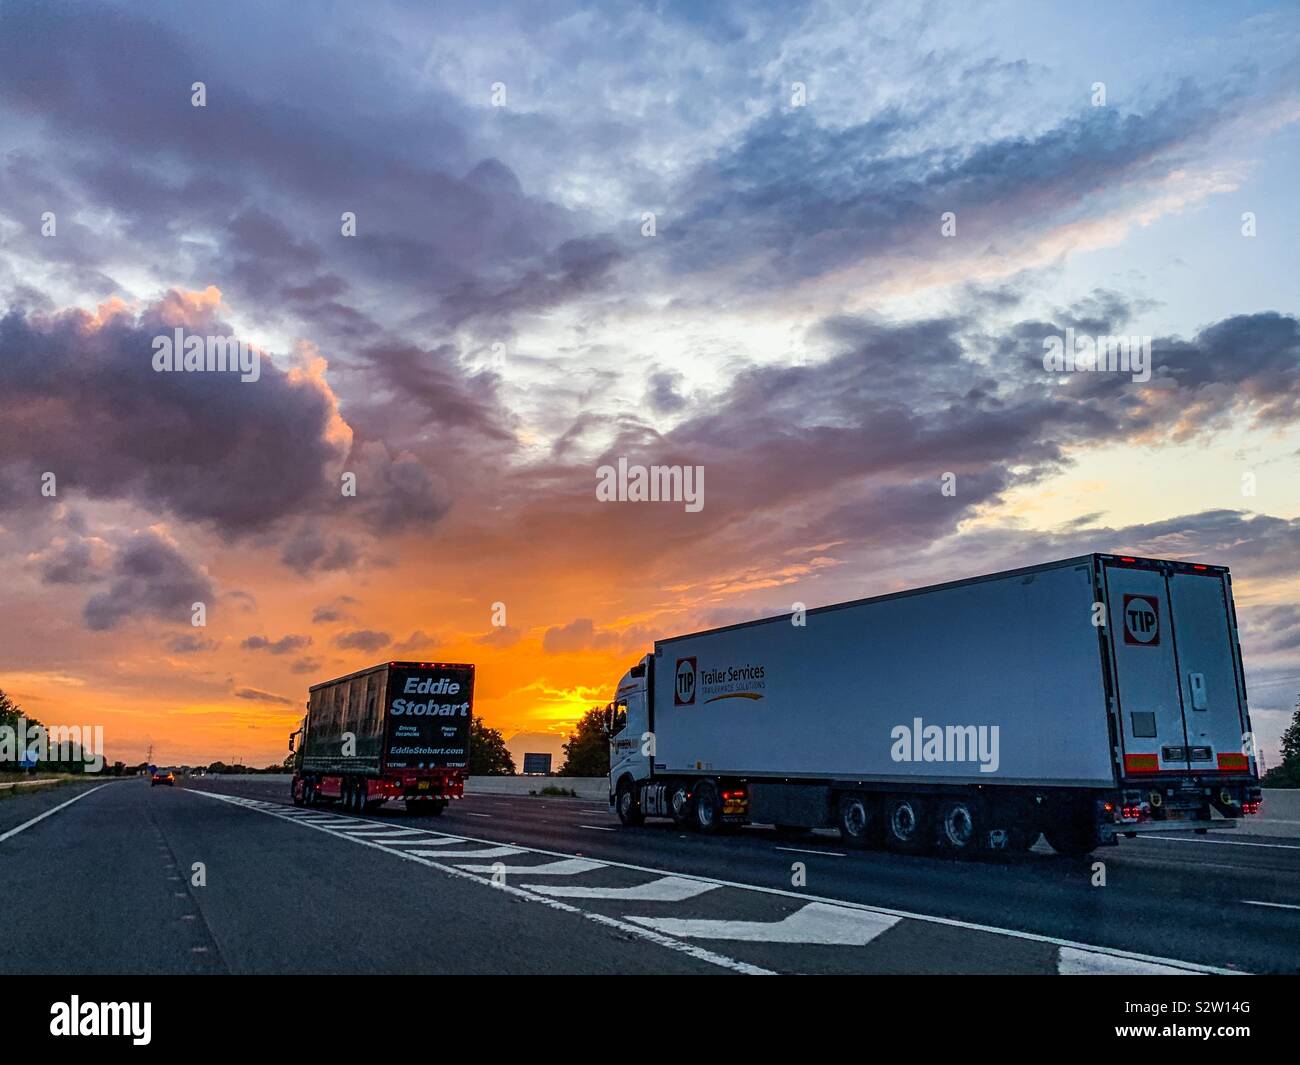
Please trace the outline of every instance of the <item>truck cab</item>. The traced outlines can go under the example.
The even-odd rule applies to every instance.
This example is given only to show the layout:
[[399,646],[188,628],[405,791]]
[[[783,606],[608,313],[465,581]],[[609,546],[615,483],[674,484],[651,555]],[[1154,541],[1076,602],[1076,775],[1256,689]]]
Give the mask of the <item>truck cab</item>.
[[632,784],[649,778],[652,772],[653,738],[650,725],[650,705],[648,680],[650,656],[646,656],[624,674],[618,683],[613,700],[605,708],[606,731],[609,737],[610,757],[609,792],[611,805],[616,803],[621,782],[627,796],[626,803],[632,804]]

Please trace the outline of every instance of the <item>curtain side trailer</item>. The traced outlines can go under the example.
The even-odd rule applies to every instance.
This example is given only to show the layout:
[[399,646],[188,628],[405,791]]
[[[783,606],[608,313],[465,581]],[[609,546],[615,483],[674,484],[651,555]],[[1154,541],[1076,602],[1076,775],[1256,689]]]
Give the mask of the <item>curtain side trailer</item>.
[[1239,817],[1257,812],[1261,798],[1228,568],[1094,553],[1061,561],[664,639],[623,677],[606,712],[611,746],[610,799],[625,826],[661,816],[706,833],[751,821],[796,830],[834,827],[850,846],[965,853],[1028,850],[1042,833],[1059,853],[1079,855],[1137,833],[1235,828]]
[[474,676],[473,664],[386,662],[310,688],[306,717],[288,740],[295,762],[290,794],[295,805],[311,805],[334,799],[354,813],[393,799],[403,799],[413,812],[441,815],[450,801],[461,798],[468,767]]

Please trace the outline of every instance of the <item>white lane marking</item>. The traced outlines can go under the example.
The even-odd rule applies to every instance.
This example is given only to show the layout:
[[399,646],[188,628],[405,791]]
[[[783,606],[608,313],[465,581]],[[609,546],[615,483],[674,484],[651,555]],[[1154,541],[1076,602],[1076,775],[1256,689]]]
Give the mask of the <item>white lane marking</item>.
[[[1166,964],[1190,971],[1226,975],[1246,975],[1242,970],[1223,968],[1064,939],[1046,935],[939,916],[876,906],[823,896],[810,895],[785,889],[677,872],[656,867],[605,859],[601,859],[608,867],[652,874],[656,876],[674,875],[707,883],[807,902],[812,901],[951,927],[1005,936],[1021,940],[1157,964]],[[547,849],[529,847],[524,849],[531,853],[559,858],[568,858],[574,855]],[[279,810],[290,809],[286,804],[269,804],[263,812],[283,817]],[[499,841],[465,837],[466,841],[494,845]],[[195,793],[218,799],[228,798],[219,794],[196,791]],[[694,837],[682,832],[677,838],[689,839]],[[380,845],[356,840],[381,849]],[[478,874],[463,874],[479,880]],[[332,831],[321,826],[320,831]]]
[[[588,911],[561,901],[543,896],[528,889],[505,883],[495,883],[491,889],[565,913],[572,914],[606,927],[614,928],[644,940],[685,955],[702,962],[747,975],[776,975],[773,971],[728,957],[695,945],[668,937],[654,931],[619,919]],[[480,885],[488,883],[480,876],[408,851],[390,850],[384,844],[336,832],[327,827],[299,821],[312,829],[416,863]],[[274,809],[250,807],[252,811],[292,822],[296,820]],[[187,788],[191,793],[226,802],[228,796]]]
[[1250,900],[1240,900],[1243,904],[1266,907],[1294,910],[1300,910],[1300,905],[1294,904],[1288,904],[1264,901]]
[[[462,844],[471,842],[463,838],[451,836],[441,837],[431,837],[408,839],[385,839],[385,845],[392,845],[446,846],[452,844]],[[355,832],[349,835],[357,836]]]
[[1226,845],[1269,848],[1270,849],[1296,849],[1300,850],[1300,846],[1258,843],[1236,840],[1199,839],[1191,839],[1160,834],[1147,834],[1139,833],[1138,838],[1168,842],[1176,842],[1197,844]]
[[[443,859],[458,858],[478,858],[501,857],[524,853],[521,848],[506,846],[498,846],[473,850],[451,851],[441,850],[437,851],[431,850],[426,852],[418,849],[402,852],[403,853]],[[487,866],[487,871],[491,872],[493,867]],[[359,840],[363,842],[370,842],[366,840]]]
[[422,830],[407,828],[391,828],[384,826],[373,827],[368,825],[347,829],[348,834],[370,836],[376,838],[407,837],[421,834]]
[[768,922],[628,916],[627,920],[650,927],[672,936],[773,943],[864,946],[900,922],[902,918],[820,903],[810,903],[779,921]]
[[774,850],[794,853],[798,853],[814,855],[838,857],[846,857],[844,853],[819,850],[776,846]]
[[668,876],[641,884],[628,887],[578,887],[566,885],[530,885],[530,890],[554,897],[633,901],[681,902],[715,889],[719,886],[673,876]]
[[469,811],[461,811],[467,816],[485,818],[492,818],[494,815],[482,813],[478,813]]
[[0,843],[20,833],[41,821],[107,785],[101,784],[80,793],[74,796],[65,802],[48,810],[0,835]]
[[592,825],[580,824],[575,827],[592,830],[613,832],[618,830],[608,826],[598,826]]
[[1059,975],[1203,975],[1183,968],[1146,962],[1067,947],[1059,950],[1057,969]]
[[[536,876],[569,876],[604,868],[604,863],[578,858],[572,858],[533,866],[517,865],[480,865],[457,863],[460,868],[470,871],[493,874],[504,871],[508,875],[517,877],[525,875]],[[438,856],[445,856],[445,851]]]

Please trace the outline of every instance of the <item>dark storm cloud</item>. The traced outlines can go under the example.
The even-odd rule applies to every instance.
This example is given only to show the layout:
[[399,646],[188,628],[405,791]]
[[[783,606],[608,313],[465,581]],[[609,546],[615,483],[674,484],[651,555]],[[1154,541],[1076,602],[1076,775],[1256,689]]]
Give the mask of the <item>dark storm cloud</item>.
[[[566,301],[603,285],[620,254],[610,239],[589,233],[569,211],[526,193],[511,169],[497,158],[472,158],[465,131],[482,117],[426,82],[418,91],[366,58],[363,64],[335,48],[324,25],[301,28],[294,41],[304,56],[316,54],[329,78],[310,71],[301,78],[249,77],[212,58],[212,41],[201,41],[148,15],[57,4],[12,4],[0,45],[0,101],[64,145],[59,175],[70,201],[113,208],[124,235],[151,256],[187,237],[185,274],[168,279],[198,286],[215,282],[242,304],[257,304],[267,315],[296,314],[339,339],[358,341],[381,332],[358,304],[432,303],[442,309],[425,320],[434,328],[485,315],[497,319]],[[74,240],[38,249],[29,233],[24,246],[35,256],[122,252],[107,241]],[[52,175],[33,160],[25,179],[10,160],[7,184],[47,189]],[[207,84],[207,107],[192,107],[190,85],[197,80]],[[356,236],[340,233],[344,211],[356,215]],[[39,217],[49,193],[25,206],[25,218]],[[68,267],[91,271],[98,263],[92,254]],[[82,287],[104,293],[114,286],[107,280]]]
[[[769,112],[682,181],[680,198],[688,204],[665,223],[664,234],[675,269],[710,270],[743,262],[751,285],[780,285],[830,272],[883,253],[914,247],[932,260],[976,241],[997,243],[1042,221],[1064,217],[1091,199],[1164,174],[1190,146],[1239,106],[1238,94],[1228,92],[1211,107],[1195,87],[1188,84],[1142,114],[1124,114],[1114,108],[1089,108],[1038,134],[920,149],[906,147],[903,139],[926,124],[926,115],[900,106],[844,128],[818,124],[811,110],[794,113]],[[949,211],[956,213],[958,240],[940,238],[940,216]]]
[[[148,506],[161,506],[190,521],[209,521],[227,534],[266,527],[285,515],[309,507],[331,487],[326,478],[341,455],[326,438],[332,411],[328,393],[315,383],[290,377],[262,358],[260,381],[242,383],[236,373],[158,373],[152,369],[153,339],[181,319],[113,317],[98,325],[82,312],[68,312],[49,318],[28,318],[12,312],[0,320],[0,464],[34,476],[37,471],[55,471],[61,490],[72,489],[94,499],[134,498]],[[209,322],[197,331],[229,334],[219,322]]]
[[214,596],[213,586],[207,576],[185,558],[175,546],[153,531],[145,531],[131,535],[119,548],[112,562],[110,588],[87,601],[83,613],[87,627],[97,631],[111,629],[125,621],[147,617],[178,624],[190,621],[192,604],[196,602],[212,603]]

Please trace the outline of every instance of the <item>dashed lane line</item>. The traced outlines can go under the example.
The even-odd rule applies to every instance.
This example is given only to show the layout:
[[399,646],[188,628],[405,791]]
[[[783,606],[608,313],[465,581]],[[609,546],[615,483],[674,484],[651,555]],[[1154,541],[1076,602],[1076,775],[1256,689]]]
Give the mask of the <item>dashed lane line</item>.
[[[654,867],[600,858],[604,866],[652,874],[658,877],[671,876],[806,902],[815,902],[867,912],[1008,937],[1038,943],[1157,966],[1167,966],[1190,972],[1223,975],[1244,975],[1242,971],[1063,939],[1058,937],[927,914],[923,914],[797,892],[785,889],[676,872]],[[575,855],[543,848],[521,847],[530,853],[558,858],[571,858]],[[500,841],[461,837],[462,841],[496,846]],[[233,797],[204,792],[195,792],[226,801],[236,801]],[[381,846],[359,838],[356,842],[385,849]],[[280,808],[285,805],[266,802],[265,807]],[[263,810],[273,816],[285,817],[274,810]],[[477,874],[456,870],[463,875],[477,878]],[[341,833],[332,833],[344,838],[349,838]],[[242,800],[261,802],[265,800]]]
[[820,903],[811,903],[777,921],[748,921],[631,916],[625,919],[676,937],[807,945],[864,946],[899,923],[904,918]]
[[673,902],[685,901],[712,890],[716,890],[719,886],[674,876],[667,876],[646,883],[625,887],[590,887],[566,885],[530,885],[529,890],[555,897],[578,898],[598,900]]
[[[543,905],[559,912],[569,913],[709,964],[745,975],[775,975],[772,970],[740,961],[690,943],[677,940],[636,924],[583,909],[511,884],[492,883],[492,889],[504,892],[513,897]],[[478,875],[409,851],[391,850],[386,845],[361,837],[349,836],[313,822],[281,813],[272,803],[240,801],[235,797],[188,788],[190,793],[240,806],[248,810],[290,822],[302,823],[309,828],[419,864],[480,885],[490,883]]]

